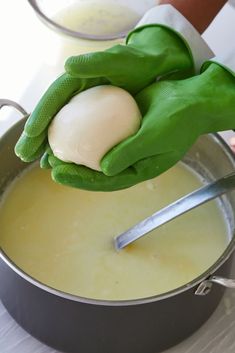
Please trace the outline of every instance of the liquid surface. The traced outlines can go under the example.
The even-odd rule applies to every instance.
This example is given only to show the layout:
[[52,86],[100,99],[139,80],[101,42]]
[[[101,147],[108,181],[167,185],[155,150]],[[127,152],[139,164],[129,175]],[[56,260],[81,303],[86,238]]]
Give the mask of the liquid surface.
[[187,168],[179,164],[159,177],[126,190],[110,193],[98,193],[78,190],[58,185],[52,181],[49,172],[35,167],[24,173],[12,183],[3,198],[0,210],[0,245],[12,260],[27,273],[45,284],[69,293],[90,298],[115,300],[120,299],[131,299],[151,296],[166,292],[185,284],[201,274],[213,264],[223,252],[228,242],[227,231],[221,210],[215,200],[169,223],[136,242],[128,248],[118,253],[114,249],[112,239],[117,235],[162,207],[189,192],[201,186],[201,181]]
[[87,1],[74,4],[67,7],[56,14],[54,18],[60,24],[72,30],[87,34],[96,35],[114,35],[131,30],[136,24],[140,18],[140,15],[128,6],[123,5],[111,0],[102,1],[87,0]]

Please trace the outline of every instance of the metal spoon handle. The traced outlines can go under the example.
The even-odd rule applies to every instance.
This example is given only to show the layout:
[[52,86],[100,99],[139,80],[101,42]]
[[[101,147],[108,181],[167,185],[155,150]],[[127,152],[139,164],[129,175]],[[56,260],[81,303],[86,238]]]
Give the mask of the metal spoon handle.
[[217,197],[222,195],[235,188],[235,172],[232,173],[191,193],[173,203],[157,212],[152,215],[134,226],[125,232],[121,234],[115,238],[115,246],[117,250],[121,249],[152,231],[153,230],[187,212]]

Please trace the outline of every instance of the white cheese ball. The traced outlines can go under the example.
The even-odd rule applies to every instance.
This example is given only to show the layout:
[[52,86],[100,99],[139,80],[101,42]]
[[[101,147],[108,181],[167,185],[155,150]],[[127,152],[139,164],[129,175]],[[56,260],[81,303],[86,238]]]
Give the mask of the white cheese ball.
[[133,97],[125,90],[114,86],[105,85],[95,87],[78,94],[70,100],[68,104],[63,107],[54,118],[49,128],[48,135],[50,146],[55,156],[61,160],[67,162],[72,162],[78,164],[83,165],[95,170],[100,171],[100,162],[106,153],[113,147],[128,137],[136,133],[140,127],[141,119],[141,114],[137,104]]

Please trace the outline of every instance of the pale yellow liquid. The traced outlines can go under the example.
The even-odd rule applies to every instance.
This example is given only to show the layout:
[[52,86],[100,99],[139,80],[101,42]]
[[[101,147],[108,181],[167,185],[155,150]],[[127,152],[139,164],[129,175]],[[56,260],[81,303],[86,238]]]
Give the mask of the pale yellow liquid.
[[139,240],[128,248],[119,252],[114,251],[112,238],[160,208],[201,185],[200,179],[189,170],[180,164],[155,179],[125,190],[111,193],[100,193],[78,190],[58,185],[51,180],[50,173],[37,167],[30,170],[15,180],[4,195],[0,210],[0,244],[9,257],[23,270],[38,280],[50,286],[66,292],[85,297],[100,299],[131,299],[151,296],[171,290],[189,282],[209,268],[220,256],[228,243],[227,231],[222,212],[215,201],[201,207],[154,231],[148,236]]
[[[71,5],[60,11],[53,17],[54,21],[72,30],[78,31],[83,33],[97,35],[113,35],[127,31],[135,26],[139,19],[139,15],[127,6],[120,5],[114,1],[95,1],[91,0]],[[59,72],[63,71],[64,62],[69,56],[82,54],[95,51],[101,51],[107,49],[116,44],[125,42],[123,38],[116,40],[106,41],[84,40],[63,35],[55,34],[51,37],[51,39],[49,63],[56,67]]]
[[57,13],[54,19],[60,24],[72,30],[93,35],[116,35],[122,32],[128,31],[135,26],[139,19],[139,14],[132,10],[130,7],[122,5],[114,1],[110,0],[96,1],[98,0],[87,0],[84,2],[79,2],[69,6]]

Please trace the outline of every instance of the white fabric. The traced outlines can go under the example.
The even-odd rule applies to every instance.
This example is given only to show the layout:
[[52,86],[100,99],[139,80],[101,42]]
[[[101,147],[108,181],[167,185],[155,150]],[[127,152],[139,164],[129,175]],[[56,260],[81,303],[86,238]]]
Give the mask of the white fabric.
[[229,0],[229,4],[235,7],[235,0]]
[[160,24],[165,26],[171,28],[180,34],[185,40],[187,44],[190,48],[194,59],[196,71],[199,72],[203,62],[211,58],[214,54],[199,33],[183,15],[171,5],[160,5],[153,8],[148,11],[137,25],[139,27],[148,24]]
[[235,73],[235,52],[231,53],[227,53],[224,55],[217,56],[211,59],[211,61],[216,62],[217,62],[223,66],[228,68],[231,71]]

